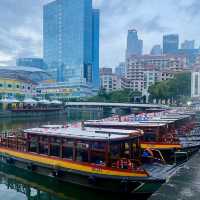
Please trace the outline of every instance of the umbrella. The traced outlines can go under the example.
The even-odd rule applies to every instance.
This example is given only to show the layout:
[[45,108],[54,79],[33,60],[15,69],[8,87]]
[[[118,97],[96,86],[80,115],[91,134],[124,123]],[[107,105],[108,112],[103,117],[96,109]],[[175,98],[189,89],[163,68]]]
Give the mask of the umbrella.
[[22,102],[25,103],[30,104],[34,104],[38,103],[36,100],[29,98],[30,99],[26,99]]
[[62,102],[57,100],[53,100],[52,102],[51,100],[51,104],[62,104]]

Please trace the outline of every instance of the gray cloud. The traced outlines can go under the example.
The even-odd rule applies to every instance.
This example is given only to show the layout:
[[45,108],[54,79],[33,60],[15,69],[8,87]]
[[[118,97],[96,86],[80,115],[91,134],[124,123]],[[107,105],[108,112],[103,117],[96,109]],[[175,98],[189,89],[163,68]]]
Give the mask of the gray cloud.
[[[101,62],[101,66],[114,66],[119,62],[124,59],[124,55],[126,46],[127,29],[134,28],[138,29],[140,37],[144,40],[145,52],[148,53],[152,46],[157,43],[162,43],[162,35],[165,33],[179,33],[181,40],[188,39],[196,39],[199,43],[200,22],[200,18],[199,14],[200,4],[199,0],[166,0],[164,1],[156,0],[93,0],[95,7],[100,8],[101,12],[101,38],[100,42],[101,46],[100,52]],[[21,56],[42,56],[42,6],[46,3],[53,1],[51,0],[1,0],[0,9],[0,64],[11,64],[15,63],[15,58]]]
[[191,18],[199,16],[200,14],[199,9],[200,11],[200,1],[198,0],[193,0],[195,1],[191,1],[191,3],[187,5],[183,6],[185,5],[182,6],[186,13],[187,12],[190,16],[191,14]]

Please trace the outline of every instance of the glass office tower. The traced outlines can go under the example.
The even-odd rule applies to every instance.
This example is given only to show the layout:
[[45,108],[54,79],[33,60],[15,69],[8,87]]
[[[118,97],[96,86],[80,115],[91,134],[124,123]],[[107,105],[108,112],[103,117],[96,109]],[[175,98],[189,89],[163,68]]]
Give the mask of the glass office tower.
[[93,67],[93,85],[96,89],[100,88],[100,80],[99,63],[99,35],[100,29],[99,31],[100,23],[100,13],[98,9],[93,9],[93,26],[92,24],[93,29],[93,33],[92,38],[93,38],[92,43],[92,49]]
[[[80,83],[96,84],[96,80],[100,78],[94,76],[99,76],[96,69],[99,65],[98,57],[99,51],[99,29],[99,18],[94,15],[94,11],[92,8],[92,0],[57,0],[44,6],[43,23],[44,56],[44,60],[48,67],[48,71],[52,73],[56,77],[59,82]],[[93,21],[93,16],[95,18]]]
[[179,44],[179,35],[177,34],[171,34],[167,35],[164,35],[163,38],[163,53],[166,54],[173,54],[178,52]]
[[142,55],[143,51],[143,40],[140,40],[138,37],[138,35],[137,30],[133,29],[134,30],[128,30],[127,42],[126,57],[128,58],[133,55]]

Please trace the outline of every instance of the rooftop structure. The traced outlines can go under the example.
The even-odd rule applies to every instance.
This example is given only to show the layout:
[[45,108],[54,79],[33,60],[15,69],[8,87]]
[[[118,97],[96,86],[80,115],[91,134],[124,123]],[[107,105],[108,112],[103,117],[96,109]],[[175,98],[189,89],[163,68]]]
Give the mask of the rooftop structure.
[[88,97],[92,96],[96,94],[96,93],[95,89],[94,92],[92,86],[84,83],[73,83],[59,82],[55,82],[53,83],[42,83],[37,86],[38,96],[43,97],[43,98],[47,95],[51,100],[55,99],[55,100],[59,99],[60,100],[64,100],[71,98],[81,98]]
[[19,66],[28,67],[32,67],[42,69],[46,69],[46,66],[43,59],[41,58],[18,58],[16,61],[16,65]]
[[96,129],[88,128],[84,129],[78,128],[49,128],[43,127],[45,128],[38,128],[28,129],[23,132],[28,133],[32,133],[38,135],[44,135],[55,136],[71,138],[77,138],[87,140],[116,140],[125,139],[131,137],[137,137],[140,135],[140,131],[125,130],[109,129]]
[[0,67],[0,77],[5,78],[13,79],[18,80],[24,80],[34,82],[38,84],[39,83],[44,81],[50,81],[52,80],[50,75],[44,71],[40,69],[31,67],[21,67],[11,66],[7,66],[5,67]]

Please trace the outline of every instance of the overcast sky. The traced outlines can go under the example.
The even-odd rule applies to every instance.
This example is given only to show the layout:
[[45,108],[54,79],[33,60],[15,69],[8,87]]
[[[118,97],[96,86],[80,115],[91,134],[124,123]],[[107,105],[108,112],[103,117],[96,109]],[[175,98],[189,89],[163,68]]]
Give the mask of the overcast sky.
[[[139,37],[144,40],[144,47],[145,53],[148,53],[153,45],[156,44],[162,43],[162,35],[165,33],[179,33],[181,41],[188,39],[196,39],[196,45],[198,48],[200,41],[200,0],[93,0],[95,7],[101,9],[101,15],[100,62],[100,66],[108,66],[112,67],[116,66],[119,62],[124,60],[126,44],[127,30],[131,28],[137,29],[139,33]],[[53,1],[51,0],[0,0],[0,65],[14,64],[16,57],[23,57],[42,56],[42,7],[45,3]]]

